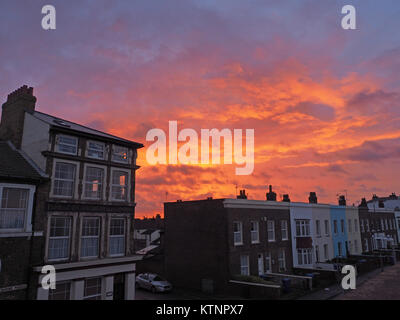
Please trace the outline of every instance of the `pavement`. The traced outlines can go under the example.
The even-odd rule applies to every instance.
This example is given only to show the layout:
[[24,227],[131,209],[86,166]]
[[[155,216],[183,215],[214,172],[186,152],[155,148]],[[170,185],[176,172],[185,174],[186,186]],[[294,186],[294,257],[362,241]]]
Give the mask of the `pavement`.
[[400,263],[393,266],[385,266],[383,272],[380,268],[356,278],[356,289],[352,290],[344,290],[340,284],[335,284],[329,287],[309,294],[299,298],[298,300],[376,300],[381,300],[400,299]]

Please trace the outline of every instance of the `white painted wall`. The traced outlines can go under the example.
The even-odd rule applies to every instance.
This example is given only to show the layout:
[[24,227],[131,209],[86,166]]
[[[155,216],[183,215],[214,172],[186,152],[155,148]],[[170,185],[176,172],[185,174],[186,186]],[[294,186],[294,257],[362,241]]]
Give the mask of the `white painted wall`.
[[[315,230],[313,230],[315,235],[313,240],[314,244],[314,257],[315,255],[315,246],[318,245],[319,247],[320,263],[330,259],[334,258],[333,243],[331,229],[330,209],[330,205],[322,204],[312,204],[312,215],[313,223]],[[316,232],[316,221],[319,220],[320,222],[321,236],[318,236]],[[325,260],[324,254],[324,245],[327,245],[328,249],[328,256]],[[325,233],[325,220],[329,221],[328,222],[328,234]]]
[[35,162],[37,166],[45,172],[46,170],[46,159],[41,152],[49,149],[49,125],[30,114],[26,112],[25,115],[23,136],[22,140],[21,149]]
[[[352,207],[348,206],[345,210],[347,229],[347,237],[348,245],[351,241],[352,246],[350,254],[354,254],[357,255],[362,253],[362,246],[360,230],[360,224],[359,219],[358,208],[356,207]],[[348,221],[350,220],[351,222],[351,232],[349,229]],[[357,222],[357,228],[355,231],[355,219]],[[355,241],[357,241],[357,249],[356,251],[355,245]]]

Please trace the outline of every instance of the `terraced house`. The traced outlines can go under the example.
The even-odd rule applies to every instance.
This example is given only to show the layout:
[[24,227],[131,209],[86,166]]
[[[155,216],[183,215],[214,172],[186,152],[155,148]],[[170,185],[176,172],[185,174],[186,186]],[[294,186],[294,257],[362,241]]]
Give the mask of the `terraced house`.
[[[8,96],[7,102],[3,104],[0,138],[11,142],[34,162],[37,167],[49,177],[50,181],[39,188],[46,197],[36,203],[36,218],[43,228],[42,252],[33,262],[33,269],[30,298],[46,299],[134,299],[135,262],[139,258],[134,255],[133,240],[133,225],[135,209],[135,181],[137,151],[143,144],[127,140],[35,110],[36,99],[33,95],[33,88],[23,86]],[[46,290],[41,287],[41,267],[48,264],[55,266],[57,284],[55,290]]]

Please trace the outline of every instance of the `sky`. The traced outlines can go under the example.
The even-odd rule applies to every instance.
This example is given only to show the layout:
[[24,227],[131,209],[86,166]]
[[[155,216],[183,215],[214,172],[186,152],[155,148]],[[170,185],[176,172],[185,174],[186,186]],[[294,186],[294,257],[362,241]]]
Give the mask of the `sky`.
[[[400,2],[396,0],[367,0],[325,1],[309,0],[261,1],[219,0],[117,1],[97,0],[70,1],[52,0],[1,0],[0,5],[0,99],[4,102],[8,93],[25,84],[34,87],[38,110],[145,144],[139,152],[136,188],[136,216],[152,216],[162,212],[164,201],[235,197],[236,189],[246,189],[249,199],[264,200],[268,185],[272,185],[279,198],[288,193],[292,201],[307,201],[309,192],[316,191],[320,203],[337,203],[337,194],[347,194],[349,204],[358,203],[362,197],[371,198],[372,194],[386,196],[393,192],[400,194]],[[198,132],[202,129],[255,129],[255,163],[253,174],[246,176],[235,176],[235,165],[149,165],[146,160],[146,148],[153,143],[145,140],[149,129],[159,128],[168,133],[168,121],[178,121],[178,130],[191,127]],[[56,30],[45,31],[41,27],[41,8],[48,3],[56,7]],[[341,29],[342,7],[348,3],[356,8],[357,30]]]

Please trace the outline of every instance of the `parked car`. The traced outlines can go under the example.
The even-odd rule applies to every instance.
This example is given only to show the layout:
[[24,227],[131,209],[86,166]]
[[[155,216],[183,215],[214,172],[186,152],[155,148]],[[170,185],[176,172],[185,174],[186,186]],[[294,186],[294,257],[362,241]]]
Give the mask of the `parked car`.
[[159,292],[168,292],[172,290],[172,286],[169,282],[158,275],[157,274],[149,273],[145,273],[137,275],[136,280],[136,288],[141,288],[149,290],[154,293]]

